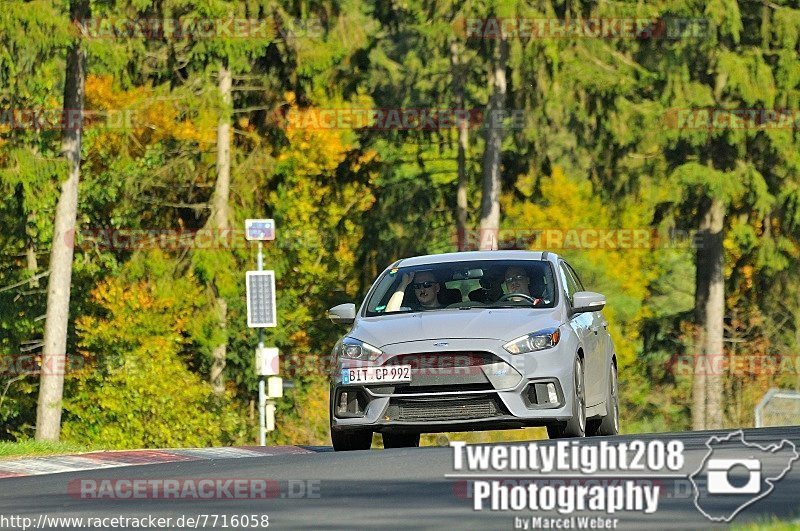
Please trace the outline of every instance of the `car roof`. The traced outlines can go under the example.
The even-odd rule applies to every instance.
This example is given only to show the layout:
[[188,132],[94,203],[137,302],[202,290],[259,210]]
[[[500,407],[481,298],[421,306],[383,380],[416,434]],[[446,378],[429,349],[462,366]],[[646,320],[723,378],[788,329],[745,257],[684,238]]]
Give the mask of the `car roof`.
[[545,251],[503,250],[472,251],[424,255],[402,259],[395,263],[392,267],[402,267],[478,260],[541,260],[554,261],[559,258],[556,254]]

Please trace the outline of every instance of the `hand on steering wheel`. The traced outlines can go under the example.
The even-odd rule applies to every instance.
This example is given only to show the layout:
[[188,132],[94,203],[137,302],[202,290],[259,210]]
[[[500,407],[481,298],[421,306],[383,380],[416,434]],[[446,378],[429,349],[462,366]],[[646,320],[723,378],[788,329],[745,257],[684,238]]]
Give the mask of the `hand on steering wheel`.
[[532,296],[521,293],[508,293],[503,295],[499,298],[497,302],[501,302],[506,301],[512,298],[517,297],[522,298],[530,302],[535,305],[541,300]]

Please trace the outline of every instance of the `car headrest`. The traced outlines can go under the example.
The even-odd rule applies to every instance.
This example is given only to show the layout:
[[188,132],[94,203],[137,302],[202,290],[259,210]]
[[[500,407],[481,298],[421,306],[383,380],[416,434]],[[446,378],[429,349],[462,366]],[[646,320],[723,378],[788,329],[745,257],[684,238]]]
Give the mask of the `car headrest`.
[[546,298],[545,295],[546,287],[545,278],[538,274],[529,279],[529,289],[532,296],[540,298]]
[[468,295],[469,300],[476,302],[487,303],[489,302],[489,290],[485,288],[478,288],[478,289],[471,291]]
[[453,304],[458,302],[462,302],[462,296],[460,290],[453,288],[445,288],[443,285],[438,294],[438,299],[441,305],[448,305]]

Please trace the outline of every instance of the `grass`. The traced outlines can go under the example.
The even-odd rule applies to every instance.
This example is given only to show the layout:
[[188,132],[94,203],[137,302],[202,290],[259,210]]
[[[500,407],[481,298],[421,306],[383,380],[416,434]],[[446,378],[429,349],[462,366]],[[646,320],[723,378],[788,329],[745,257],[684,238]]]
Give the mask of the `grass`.
[[465,432],[460,432],[441,434],[426,434],[422,436],[421,446],[449,446],[448,440],[462,441],[470,443],[513,442],[519,442],[548,439],[547,433],[545,428],[541,427],[531,428],[505,430]]
[[[463,441],[471,444],[478,443],[505,442],[523,442],[537,440],[544,440],[548,439],[546,429],[542,427],[520,429],[488,431],[460,432],[425,434],[421,436],[420,446],[439,446],[448,447],[450,441]],[[378,433],[373,435],[373,441],[372,448],[383,448],[382,436]]]
[[740,531],[760,531],[764,530],[771,531],[789,531],[800,530],[800,521],[782,521],[774,517],[773,519],[754,522],[733,527],[733,529]]
[[74,453],[90,451],[91,449],[77,444],[60,442],[56,442],[36,441],[31,439],[14,442],[0,441],[0,459],[11,457],[15,457],[41,455],[51,455],[69,453]]

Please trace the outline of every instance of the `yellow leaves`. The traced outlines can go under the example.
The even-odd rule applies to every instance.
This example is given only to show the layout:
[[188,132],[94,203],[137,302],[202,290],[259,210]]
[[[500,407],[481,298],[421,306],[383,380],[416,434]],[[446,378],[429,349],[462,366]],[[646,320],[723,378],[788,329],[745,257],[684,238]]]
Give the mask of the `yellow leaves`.
[[178,108],[174,102],[150,99],[137,113],[137,124],[136,129],[137,135],[149,136],[148,140],[153,143],[170,138],[183,141],[199,143],[199,149],[205,149],[216,142],[216,126],[217,116],[209,109],[202,109],[193,120],[181,119]]
[[730,252],[735,250],[737,249],[737,245],[736,244],[733,240],[729,238],[725,238],[723,241],[723,247],[726,251]]
[[[326,107],[312,107],[298,108],[294,93],[287,92],[284,96],[287,107],[284,114],[289,118],[284,130],[291,147],[279,155],[278,160],[282,162],[292,162],[295,171],[308,176],[330,173],[345,160],[346,156],[354,147],[353,143],[355,138],[351,129],[353,125],[343,119],[352,103],[334,103]],[[378,155],[373,150],[361,155],[355,163],[353,170],[357,171],[362,165],[374,159]]]
[[309,348],[310,343],[310,339],[307,332],[304,330],[299,330],[290,335],[290,341],[294,346],[302,351],[304,351]]
[[130,128],[136,140],[135,144],[142,145],[156,143],[166,139],[172,139],[197,143],[200,150],[204,150],[216,143],[216,126],[219,116],[218,110],[203,107],[191,120],[181,116],[182,110],[175,96],[167,97],[160,97],[152,87],[142,86],[127,90],[120,90],[114,87],[114,82],[111,76],[88,75],[86,81],[86,109],[108,112],[108,121],[113,124],[111,117],[121,117],[120,123],[102,130],[98,143],[102,145],[118,145],[123,142],[122,135],[125,128]]
[[741,272],[743,277],[745,281],[746,286],[748,289],[752,289],[753,285],[754,272],[755,270],[752,265],[746,265],[741,268]]
[[535,182],[535,178],[533,174],[529,174],[520,176],[515,184],[515,188],[526,197],[529,198],[533,195]]
[[[529,201],[513,202],[513,196],[507,195],[503,196],[504,210],[508,218],[518,219],[510,226],[522,228],[559,228],[563,229],[588,227],[590,222],[599,225],[609,223],[599,200],[593,200],[589,183],[579,183],[566,177],[560,167],[554,167],[551,177],[542,178],[540,195],[533,195]],[[520,179],[517,186],[523,189],[530,189],[532,194],[531,175]]]
[[239,117],[236,122],[236,127],[244,131],[251,132],[255,132],[255,126],[252,125],[248,117]]
[[89,74],[86,79],[85,85],[86,107],[91,109],[104,110],[119,110],[129,108],[136,104],[151,91],[146,87],[140,87],[127,91],[116,91],[113,86],[113,78],[110,76],[102,76]]
[[282,159],[287,160],[286,155],[290,156],[295,164],[295,168],[302,174],[313,175],[332,172],[345,158],[351,147],[343,141],[341,130],[329,129],[290,129],[286,129],[286,134],[292,148],[291,154],[283,154]]
[[367,149],[357,158],[353,165],[353,170],[356,171],[360,170],[362,167],[374,161],[379,158],[377,150],[373,149]]
[[185,330],[190,321],[190,310],[181,306],[172,296],[159,293],[158,288],[155,284],[146,281],[142,281],[125,286],[119,279],[111,279],[99,283],[91,294],[91,299],[107,312],[108,317],[101,319],[91,316],[80,316],[77,321],[77,326],[85,335],[94,336],[107,333],[112,335],[118,332],[122,336],[140,327],[151,330],[156,334],[165,334],[173,338]]
[[147,293],[143,291],[139,291],[139,292],[135,294],[137,301],[138,307],[144,310],[151,308],[153,304],[153,298]]
[[94,301],[107,308],[108,308],[112,301],[117,300],[122,296],[121,288],[116,284],[110,281],[106,281],[98,284],[91,294]]
[[146,310],[152,307],[154,302],[153,296],[147,289],[147,284],[143,282],[132,286],[128,289],[124,289],[120,284],[112,279],[101,282],[97,286],[92,292],[92,300],[97,303],[106,310],[113,310],[118,307],[123,306],[132,311]]

